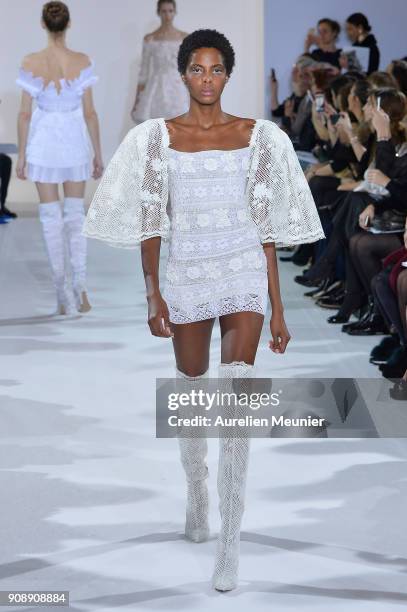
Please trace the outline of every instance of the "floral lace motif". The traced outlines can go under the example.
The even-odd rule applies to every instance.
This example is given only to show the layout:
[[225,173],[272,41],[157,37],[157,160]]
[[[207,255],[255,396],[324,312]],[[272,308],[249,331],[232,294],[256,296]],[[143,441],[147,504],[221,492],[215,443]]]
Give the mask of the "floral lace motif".
[[170,150],[169,168],[170,207],[168,212],[172,229],[166,273],[166,284],[162,294],[169,308],[171,322],[182,323],[210,318],[241,311],[253,311],[264,314],[267,300],[267,261],[259,240],[258,232],[248,211],[245,195],[249,151],[247,147],[226,154],[221,151],[207,151],[185,154]]
[[[170,160],[169,135],[163,118],[148,120],[129,131],[110,162],[95,194],[85,224],[84,231],[87,236],[105,240],[113,246],[135,249],[143,240],[159,235],[164,241],[168,241],[171,227],[167,209],[168,199],[168,171],[170,164],[178,163]],[[257,120],[252,133],[249,150],[246,191],[247,209],[256,225],[261,243],[275,242],[277,246],[293,245],[320,240],[325,237],[311,192],[289,138],[276,124],[267,120]],[[191,155],[179,154],[185,174],[192,168],[190,159],[208,153],[206,169],[209,173],[216,163],[226,171],[233,170],[233,152],[217,152],[225,154],[216,162],[212,152],[205,151]],[[219,186],[215,185],[204,195],[203,191],[193,194],[197,209],[204,207],[207,199],[222,197]],[[185,186],[184,197],[191,197],[187,190],[191,187]],[[227,181],[222,188],[227,190]],[[212,189],[219,190],[215,194]]]

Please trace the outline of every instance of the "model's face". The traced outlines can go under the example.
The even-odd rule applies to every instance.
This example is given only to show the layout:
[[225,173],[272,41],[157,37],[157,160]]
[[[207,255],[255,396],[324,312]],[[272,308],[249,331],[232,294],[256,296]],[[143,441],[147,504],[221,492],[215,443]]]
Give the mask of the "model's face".
[[350,40],[352,43],[357,41],[360,32],[358,27],[350,23],[346,23],[346,29],[347,35]]
[[185,74],[183,75],[183,79],[186,84],[192,99],[202,104],[208,105],[213,104],[218,101],[228,80],[228,78],[222,54],[216,48],[201,48],[191,53]]
[[166,3],[161,4],[158,14],[161,19],[162,23],[171,23],[174,19],[176,13],[174,5],[170,2],[166,2]]
[[318,27],[318,32],[320,37],[323,44],[330,44],[335,41],[336,36],[334,32],[331,28],[327,23],[321,23]]

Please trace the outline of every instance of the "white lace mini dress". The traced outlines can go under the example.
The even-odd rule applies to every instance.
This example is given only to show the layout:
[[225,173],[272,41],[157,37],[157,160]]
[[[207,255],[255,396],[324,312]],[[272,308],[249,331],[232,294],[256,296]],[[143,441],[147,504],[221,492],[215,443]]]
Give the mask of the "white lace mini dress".
[[138,84],[146,86],[140,94],[138,103],[132,114],[134,121],[143,121],[148,119],[161,117],[170,118],[177,116],[186,112],[189,107],[189,95],[185,85],[182,80],[177,67],[177,58],[181,40],[147,40],[143,44],[142,58]]
[[184,153],[168,148],[169,203],[168,211],[171,227],[165,285],[162,294],[169,308],[170,321],[174,323],[188,323],[243,311],[253,311],[264,315],[267,307],[268,287],[267,262],[256,225],[251,217],[245,195],[249,163],[250,148],[246,148],[229,151],[214,150]]
[[61,79],[57,90],[56,84],[52,81],[45,86],[42,77],[38,76],[21,68],[16,82],[21,88],[29,93],[36,102],[36,107],[31,118],[26,149],[27,175],[30,180],[45,183],[61,183],[67,181],[81,181],[89,179],[91,175],[91,148],[87,129],[83,114],[82,103],[82,96],[86,88],[91,86],[99,79],[94,73],[94,61],[81,71],[77,78],[71,80]]

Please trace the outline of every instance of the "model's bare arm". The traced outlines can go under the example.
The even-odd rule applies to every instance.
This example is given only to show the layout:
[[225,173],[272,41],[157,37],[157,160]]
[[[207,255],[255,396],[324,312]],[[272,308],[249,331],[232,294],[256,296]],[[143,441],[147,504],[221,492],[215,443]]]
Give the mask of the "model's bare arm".
[[84,92],[82,99],[83,113],[94,151],[94,167],[93,178],[97,179],[101,177],[103,173],[103,165],[100,140],[100,134],[98,117],[94,106],[93,99],[92,88],[88,87]]
[[18,135],[18,158],[16,171],[18,178],[25,179],[26,149],[28,133],[32,112],[32,98],[30,94],[24,91],[22,93],[17,125]]
[[276,353],[284,353],[288,343],[291,337],[286,326],[284,318],[284,310],[281,298],[276,250],[274,242],[263,243],[263,249],[267,259],[268,279],[268,291],[272,310],[272,314],[270,322],[270,330],[272,335],[272,339],[269,343],[269,347]]
[[161,237],[157,236],[148,239],[141,242],[141,249],[142,267],[145,280],[146,292],[146,296],[148,304],[148,323],[152,335],[162,337],[172,337],[173,335],[170,328],[169,313],[167,305],[161,294],[159,286],[159,263],[160,257]]

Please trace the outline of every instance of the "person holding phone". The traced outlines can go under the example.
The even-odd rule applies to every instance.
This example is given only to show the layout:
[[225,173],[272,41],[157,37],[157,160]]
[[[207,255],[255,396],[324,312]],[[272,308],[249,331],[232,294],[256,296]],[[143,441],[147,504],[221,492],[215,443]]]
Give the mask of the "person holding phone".
[[[385,212],[391,228],[393,219],[405,218],[407,211],[407,151],[406,134],[400,123],[406,112],[406,97],[398,90],[387,88],[373,91],[364,108],[364,115],[375,135],[374,147],[362,153],[365,159],[369,157],[371,162],[365,176],[368,184],[377,185],[378,189],[372,194],[370,190],[350,192],[342,203],[335,215],[333,231],[329,239],[327,250],[318,262],[306,273],[306,277],[314,283],[333,274],[337,254],[341,250],[346,250],[349,255],[346,282],[347,293],[344,301],[337,314],[327,319],[331,323],[346,323],[353,312],[360,309],[371,296],[370,283],[373,277],[381,268],[381,259],[400,246],[400,235],[394,232],[373,234],[368,231],[376,216],[382,216]],[[366,335],[383,331],[384,323],[374,310],[370,301],[367,319],[345,326],[342,330],[353,335]],[[378,98],[380,98],[380,109],[378,109]],[[378,196],[376,191],[384,195]]]
[[[304,45],[304,53],[310,53],[311,57],[316,61],[330,64],[339,69],[340,63],[341,49],[336,48],[336,42],[340,33],[341,28],[337,21],[327,18],[318,20],[317,33],[313,27],[308,31]],[[312,46],[317,47],[310,51]]]
[[272,117],[280,120],[282,129],[289,135],[295,147],[302,150],[310,151],[315,144],[315,133],[311,121],[311,101],[307,94],[308,90],[311,85],[311,72],[316,63],[312,58],[305,56],[300,56],[292,68],[291,79],[292,94],[280,104],[278,97],[278,88],[279,84],[274,67],[271,69],[270,76],[271,110]]

